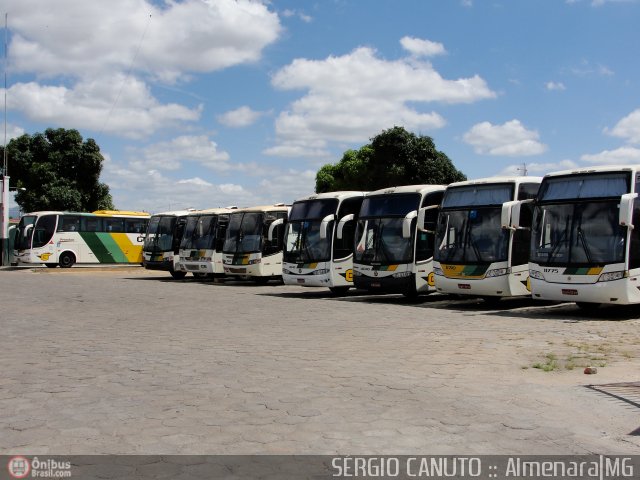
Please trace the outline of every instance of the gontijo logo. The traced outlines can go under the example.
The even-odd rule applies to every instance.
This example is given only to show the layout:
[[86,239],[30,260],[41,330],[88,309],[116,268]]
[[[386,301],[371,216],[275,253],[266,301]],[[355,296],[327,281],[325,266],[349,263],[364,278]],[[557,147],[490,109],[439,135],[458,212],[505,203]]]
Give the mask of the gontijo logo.
[[30,472],[31,468],[29,460],[27,458],[20,456],[17,456],[10,458],[7,466],[9,474],[14,478],[21,479],[26,477]]

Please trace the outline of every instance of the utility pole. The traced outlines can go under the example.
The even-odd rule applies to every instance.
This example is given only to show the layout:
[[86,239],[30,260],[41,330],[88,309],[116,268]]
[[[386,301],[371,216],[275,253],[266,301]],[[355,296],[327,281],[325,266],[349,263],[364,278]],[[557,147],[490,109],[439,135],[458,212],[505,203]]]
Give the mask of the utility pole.
[[517,168],[517,172],[518,171],[522,172],[522,176],[527,176],[528,172],[527,165],[523,161],[522,168]]
[[7,154],[7,63],[8,65],[7,47],[8,13],[5,13],[5,25],[4,56],[5,60],[4,65],[4,140],[3,157],[2,180],[1,203],[0,208],[1,212],[0,221],[0,264],[5,266],[9,264],[9,243],[8,238],[9,216],[9,207],[8,203],[9,193],[9,184]]

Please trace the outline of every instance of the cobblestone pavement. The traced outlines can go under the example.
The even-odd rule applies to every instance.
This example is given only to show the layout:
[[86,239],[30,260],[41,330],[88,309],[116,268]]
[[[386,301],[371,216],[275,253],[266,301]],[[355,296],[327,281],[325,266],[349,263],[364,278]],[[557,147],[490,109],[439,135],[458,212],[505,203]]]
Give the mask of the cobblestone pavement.
[[[505,300],[498,310],[475,300],[458,300],[436,295],[410,301],[398,296],[330,296],[327,291],[272,284],[262,286],[234,281],[222,283],[171,280],[168,275],[133,268],[106,270],[76,268],[69,270],[0,270],[0,453],[44,454],[169,453],[212,454],[475,454],[638,453],[640,445],[640,404],[593,391],[586,385],[640,381],[640,308],[605,308],[585,314],[572,305],[537,304],[529,300]],[[585,364],[598,367],[597,375],[584,375]]]

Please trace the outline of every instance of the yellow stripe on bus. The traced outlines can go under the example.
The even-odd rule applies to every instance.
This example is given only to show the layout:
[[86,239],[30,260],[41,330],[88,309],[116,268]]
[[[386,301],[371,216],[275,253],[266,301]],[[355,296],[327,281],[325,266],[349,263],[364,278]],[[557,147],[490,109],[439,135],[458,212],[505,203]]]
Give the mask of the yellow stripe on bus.
[[134,245],[125,233],[110,233],[111,236],[126,257],[129,262],[134,263],[138,263],[142,262],[142,245]]

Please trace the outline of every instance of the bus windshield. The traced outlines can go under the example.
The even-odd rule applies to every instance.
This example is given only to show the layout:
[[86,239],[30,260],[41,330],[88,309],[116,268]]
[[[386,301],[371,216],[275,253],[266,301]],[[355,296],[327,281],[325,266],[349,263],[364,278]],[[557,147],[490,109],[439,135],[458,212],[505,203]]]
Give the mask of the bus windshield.
[[262,248],[262,229],[264,214],[250,212],[248,213],[239,213],[231,214],[223,249],[224,252],[231,253],[243,253],[260,252]]
[[594,202],[577,202],[557,204],[544,204],[536,206],[532,238],[531,261],[543,265],[601,265],[624,262],[625,256],[626,228],[619,226],[619,200],[605,200]]
[[308,263],[326,261],[331,260],[331,234],[333,227],[333,221],[327,225],[328,236],[324,239],[320,238],[321,220],[313,220],[311,221],[292,221],[287,224],[285,236],[286,240],[284,248],[284,261],[292,263]]
[[485,264],[508,260],[508,254],[509,232],[501,228],[501,207],[484,207],[475,209],[453,210],[445,210],[440,214],[436,236],[436,247],[434,259],[443,263],[474,264]]
[[184,234],[181,241],[180,248],[187,249],[213,249],[215,240],[215,230],[217,219],[217,215],[203,215],[199,216],[188,216]]
[[173,248],[173,236],[177,218],[174,216],[160,216],[152,216],[149,223],[143,249],[147,252],[157,252],[155,253],[171,251]]
[[[388,264],[409,263],[413,262],[413,235],[409,238],[403,238],[402,233],[404,217],[399,218],[373,218],[359,220],[356,229],[357,244],[354,254],[354,261],[363,264]],[[413,226],[415,231],[415,220]]]
[[27,226],[31,225],[33,226],[36,220],[37,216],[23,216],[20,221],[17,227],[15,240],[15,244],[14,248],[17,250],[22,250],[29,249],[30,247],[33,230],[31,228],[27,233]]
[[332,241],[331,234],[333,230],[334,220],[327,225],[327,237],[323,239],[320,235],[321,223],[322,219],[336,212],[338,205],[338,199],[319,199],[317,200],[295,202],[292,207],[285,233],[286,240],[283,253],[285,262],[296,263],[308,263],[326,261],[331,260],[331,247]]

